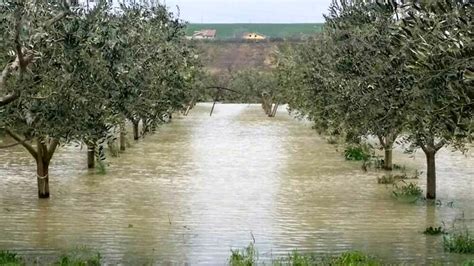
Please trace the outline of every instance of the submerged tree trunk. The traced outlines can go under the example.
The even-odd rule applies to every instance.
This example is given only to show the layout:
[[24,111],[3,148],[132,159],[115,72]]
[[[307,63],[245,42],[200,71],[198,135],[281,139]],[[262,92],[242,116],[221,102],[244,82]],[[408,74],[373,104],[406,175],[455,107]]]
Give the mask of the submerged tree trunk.
[[24,139],[19,135],[7,128],[6,127],[5,131],[8,135],[21,144],[32,156],[36,160],[37,170],[37,176],[38,194],[39,198],[49,198],[50,194],[49,187],[49,165],[52,158],[58,145],[59,145],[59,141],[55,139],[49,139],[49,146],[46,142],[45,138],[37,138],[37,145],[36,149]]
[[151,133],[151,119],[148,119],[143,117],[141,120],[142,122],[142,135],[143,137],[149,133]]
[[38,193],[38,197],[41,198],[48,198],[50,197],[49,184],[49,163],[43,161],[43,160],[44,159],[38,158],[37,163],[37,177]]
[[444,146],[446,142],[442,139],[439,143],[435,144],[434,138],[431,138],[426,145],[420,145],[426,156],[427,164],[427,186],[426,199],[436,199],[436,153]]
[[378,136],[380,144],[382,145],[385,154],[383,163],[382,167],[384,170],[391,171],[393,168],[393,145],[397,137],[393,134],[389,134],[389,135],[385,137],[383,136]]
[[264,111],[266,115],[267,113],[267,109],[266,100],[264,96],[262,96],[262,108]]
[[38,197],[43,199],[44,198],[50,198],[49,183],[49,165],[51,157],[46,144],[42,140],[38,139],[37,142],[37,150],[36,154],[37,174]]
[[45,199],[49,198],[49,164],[45,162],[39,161],[36,164],[36,177],[38,181],[38,197],[41,199]]
[[121,125],[120,128],[120,151],[125,151],[126,149],[126,137],[125,126]]
[[95,155],[96,149],[95,145],[88,145],[87,156],[87,161],[88,169],[92,169],[95,168]]
[[425,153],[427,161],[427,191],[426,198],[429,199],[435,199],[436,197],[436,166],[435,159],[436,151],[432,150],[434,151],[425,151]]
[[187,107],[185,113],[184,111],[184,116],[188,116],[189,113],[192,107],[192,106],[190,103]]
[[191,109],[195,106],[194,97],[193,98],[193,99],[189,102],[185,112],[184,111],[184,116],[188,116],[189,113]]
[[279,106],[279,105],[278,101],[277,103],[275,103],[272,111],[270,115],[270,117],[275,117]]
[[140,136],[139,135],[139,120],[137,121],[133,121],[133,128],[134,140],[138,140]]
[[267,99],[266,104],[266,111],[265,111],[268,117],[269,115],[270,117],[272,110],[272,103],[270,99]]
[[272,107],[271,100],[266,98],[265,96],[262,96],[262,107],[264,111],[267,116],[270,116],[272,112]]
[[388,147],[386,147],[384,148],[385,152],[384,162],[383,169],[386,170],[391,171],[393,168],[393,155],[392,146]]

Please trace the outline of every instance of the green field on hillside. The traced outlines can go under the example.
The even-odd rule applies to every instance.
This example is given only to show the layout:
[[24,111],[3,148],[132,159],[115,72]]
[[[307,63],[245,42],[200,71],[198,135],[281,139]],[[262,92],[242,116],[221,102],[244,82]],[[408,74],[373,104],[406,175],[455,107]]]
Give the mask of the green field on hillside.
[[312,24],[189,24],[187,27],[186,33],[189,37],[196,31],[207,29],[217,29],[217,39],[227,39],[240,38],[244,32],[254,32],[265,35],[270,38],[299,38],[313,34],[321,31],[323,24],[321,23],[316,23]]

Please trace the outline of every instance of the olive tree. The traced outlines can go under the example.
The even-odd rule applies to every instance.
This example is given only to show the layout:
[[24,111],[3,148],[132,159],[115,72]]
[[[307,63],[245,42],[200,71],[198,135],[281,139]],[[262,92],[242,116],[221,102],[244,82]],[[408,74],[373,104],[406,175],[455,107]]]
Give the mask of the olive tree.
[[[36,161],[37,169],[38,192],[39,198],[48,198],[50,193],[49,188],[49,168],[51,160],[59,144],[64,144],[74,141],[81,141],[106,134],[107,130],[107,120],[110,116],[103,101],[107,94],[100,82],[104,79],[105,62],[101,58],[98,32],[94,31],[100,20],[99,13],[89,13],[85,14],[77,10],[70,12],[46,31],[49,40],[35,44],[39,52],[31,66],[36,70],[26,89],[21,90],[21,96],[12,104],[7,105],[4,110],[4,118],[5,132],[24,147]],[[41,17],[42,12],[48,13],[57,3],[49,3],[42,7],[24,5],[24,14],[28,14],[34,19],[25,25],[29,26],[43,22],[34,20]],[[14,82],[22,82],[21,79]]]
[[362,137],[375,136],[379,139],[381,146],[385,151],[384,169],[392,170],[392,146],[403,129],[403,122],[407,112],[406,94],[401,89],[407,81],[403,73],[404,57],[400,55],[398,50],[391,46],[391,29],[398,20],[396,3],[389,1],[334,0],[330,6],[329,14],[325,16],[326,24],[323,32],[306,43],[291,49],[281,47],[279,57],[279,81],[286,90],[286,94],[290,107],[314,122],[317,130],[330,134],[345,135],[348,142],[360,142]]
[[399,134],[402,132],[404,119],[407,114],[407,94],[401,89],[407,81],[403,71],[404,56],[400,54],[399,50],[390,45],[392,34],[391,28],[397,23],[397,4],[392,1],[334,1],[330,8],[330,13],[326,18],[327,29],[334,45],[335,77],[345,83],[343,94],[345,96],[338,100],[344,103],[344,116],[342,120],[345,130],[355,137],[371,135],[377,136],[385,153],[384,163],[383,167],[387,170],[392,170],[392,147]]
[[120,12],[113,12],[106,1],[101,1],[92,9],[83,10],[77,7],[70,8],[66,1],[8,1],[1,4],[0,23],[7,30],[2,32],[2,41],[0,45],[0,61],[5,67],[2,72],[0,86],[1,99],[0,110],[0,128],[29,152],[36,161],[37,169],[38,194],[40,198],[49,198],[49,166],[57,147],[72,142],[85,142],[89,148],[88,165],[93,167],[97,144],[113,135],[113,130],[118,124],[123,134],[126,118],[133,122],[135,135],[138,139],[138,124],[142,119],[145,129],[162,121],[164,116],[185,108],[193,95],[193,85],[199,63],[194,51],[184,40],[183,23],[161,5],[151,7],[135,5],[122,5]]
[[280,97],[278,84],[276,79],[274,73],[270,72],[258,71],[248,69],[239,71],[233,75],[230,81],[230,89],[240,92],[240,94],[234,94],[235,100],[243,102],[257,103],[260,102],[265,113],[270,117],[274,117],[278,108]]
[[472,37],[473,1],[451,0],[441,1],[435,0],[418,3],[411,3],[407,8],[402,22],[399,26],[398,33],[394,35],[394,43],[395,47],[401,48],[403,53],[407,55],[406,71],[413,82],[404,89],[410,92],[410,112],[406,119],[407,129],[407,140],[415,146],[421,148],[426,155],[427,165],[427,189],[426,198],[431,199],[436,198],[436,153],[442,148],[448,145],[463,150],[466,142],[472,141],[473,133],[474,93],[473,72],[474,60],[472,56],[474,52]]
[[[48,165],[59,143],[59,139],[50,138],[48,134],[37,134],[31,126],[39,120],[44,121],[48,119],[45,115],[41,117],[36,116],[30,112],[31,109],[40,110],[43,102],[52,100],[56,95],[48,80],[41,74],[57,57],[50,59],[45,56],[46,47],[55,43],[54,33],[58,24],[63,23],[69,13],[69,7],[66,2],[55,2],[15,1],[5,1],[0,6],[0,21],[2,28],[2,42],[0,46],[0,62],[5,66],[0,77],[0,92],[3,96],[0,100],[1,126],[6,133],[25,148],[33,156],[37,163],[38,191],[40,198],[49,197],[48,176]],[[29,141],[36,141],[36,149]]]
[[[121,14],[115,16],[114,21],[119,38],[115,38],[112,44],[108,45],[104,54],[107,61],[107,69],[117,88],[117,96],[113,106],[122,116],[133,124],[133,131],[134,139],[140,139],[139,125],[142,121],[144,131],[148,131],[158,123],[163,122],[164,116],[170,116],[173,111],[185,108],[190,96],[194,70],[198,66],[193,49],[187,46],[184,36],[184,23],[167,10],[165,6],[159,5],[151,7],[136,5],[127,6],[123,5]],[[125,121],[121,125],[123,132]],[[120,149],[125,149],[123,144]]]

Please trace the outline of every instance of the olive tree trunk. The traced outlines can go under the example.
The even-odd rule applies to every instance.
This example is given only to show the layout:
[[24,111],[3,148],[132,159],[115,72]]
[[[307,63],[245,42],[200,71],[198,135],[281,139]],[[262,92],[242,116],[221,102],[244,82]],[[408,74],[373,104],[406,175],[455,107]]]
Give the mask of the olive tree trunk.
[[272,111],[272,108],[271,101],[264,96],[262,96],[262,107],[266,115],[270,116]]
[[378,136],[380,144],[381,144],[384,150],[384,159],[382,167],[385,170],[389,171],[393,170],[393,145],[397,137],[396,134],[388,134],[388,136]]
[[188,116],[189,113],[191,109],[195,106],[195,103],[194,96],[190,102],[189,102],[185,112],[184,111],[184,116]]
[[122,125],[120,127],[120,151],[125,151],[126,149],[126,134],[125,127],[126,126]]
[[49,181],[49,168],[50,162],[59,143],[60,142],[56,140],[52,140],[49,148],[44,139],[37,139],[37,150],[35,153],[34,150],[30,151],[31,145],[27,149],[31,154],[36,156],[37,172],[38,194],[39,198],[50,198]]
[[275,117],[279,106],[279,103],[278,102],[274,104],[273,109],[270,115],[270,117]]
[[142,123],[142,135],[143,137],[148,134],[151,133],[151,119],[148,119],[144,117],[141,119]]
[[392,146],[388,147],[386,147],[384,148],[385,152],[384,161],[383,169],[386,170],[391,171],[393,168],[393,153]]
[[435,159],[436,151],[427,151],[425,153],[427,161],[427,189],[426,198],[429,199],[435,199],[436,197],[436,164]]
[[133,130],[134,140],[138,140],[140,136],[139,133],[139,120],[131,122],[133,123]]
[[40,155],[39,154],[36,162],[37,166],[37,175],[38,197],[40,198],[49,198],[50,196],[49,183],[49,162],[44,158]]
[[436,153],[445,145],[445,141],[443,140],[436,144],[433,139],[429,140],[427,145],[420,145],[425,154],[427,162],[427,184],[426,199],[436,199]]
[[265,112],[267,116],[270,116],[272,111],[272,104],[270,99],[267,99],[266,102],[265,106],[266,104]]
[[87,163],[88,169],[92,169],[95,168],[95,155],[96,149],[95,145],[88,145],[87,156]]
[[49,187],[49,165],[52,158],[58,145],[59,145],[59,141],[55,139],[49,139],[49,146],[45,138],[38,138],[37,141],[36,149],[24,139],[20,136],[14,132],[7,128],[6,127],[5,132],[11,137],[23,146],[32,156],[36,160],[37,170],[36,172],[37,176],[38,194],[39,198],[49,198],[50,194]]

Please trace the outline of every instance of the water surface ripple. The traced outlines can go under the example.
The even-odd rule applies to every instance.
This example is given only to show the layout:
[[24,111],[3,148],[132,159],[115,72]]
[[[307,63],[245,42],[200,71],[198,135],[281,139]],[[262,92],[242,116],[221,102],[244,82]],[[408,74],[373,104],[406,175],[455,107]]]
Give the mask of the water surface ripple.
[[[424,236],[421,232],[428,226],[457,223],[474,230],[474,161],[472,152],[466,156],[446,149],[438,155],[438,196],[443,206],[409,205],[396,202],[390,196],[390,188],[376,183],[377,172],[364,173],[357,162],[346,162],[338,151],[312,129],[309,124],[293,119],[282,109],[274,119],[266,118],[258,105],[218,105],[213,116],[209,117],[210,104],[200,104],[186,117],[176,117],[173,123],[162,126],[157,133],[135,144],[118,158],[110,159],[107,175],[98,175],[85,169],[85,151],[73,146],[62,147],[55,156],[50,172],[52,197],[48,200],[36,199],[35,165],[28,154],[20,148],[0,151],[0,249],[14,250],[25,256],[54,256],[67,249],[85,245],[102,253],[105,262],[113,264],[157,263],[225,264],[231,249],[244,247],[255,237],[261,258],[277,257],[294,251],[336,254],[347,250],[357,249],[376,256],[390,263],[422,264],[435,262],[458,263],[468,257],[443,252],[441,237]],[[412,170],[424,170],[424,156],[420,151],[412,158],[397,149],[394,160]],[[424,188],[426,183],[422,177],[418,182]],[[453,207],[445,206],[452,201]]]

